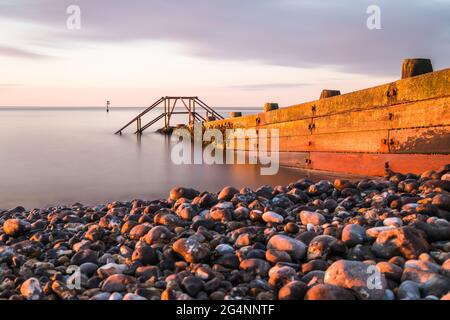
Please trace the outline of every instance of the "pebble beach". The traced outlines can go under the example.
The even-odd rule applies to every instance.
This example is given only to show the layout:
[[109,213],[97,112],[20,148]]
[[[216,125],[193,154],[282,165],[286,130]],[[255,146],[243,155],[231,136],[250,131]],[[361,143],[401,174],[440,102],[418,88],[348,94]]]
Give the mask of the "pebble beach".
[[208,192],[185,187],[176,187],[168,192],[168,199],[148,200],[135,199],[129,202],[115,202],[95,206],[73,205],[30,210],[20,207],[0,211],[0,299],[11,300],[264,300],[450,300],[450,164],[419,174],[400,174],[390,171],[382,178],[351,181],[343,179],[314,181],[300,179],[286,186],[262,186],[254,190],[249,188],[237,189],[228,185],[218,192]]

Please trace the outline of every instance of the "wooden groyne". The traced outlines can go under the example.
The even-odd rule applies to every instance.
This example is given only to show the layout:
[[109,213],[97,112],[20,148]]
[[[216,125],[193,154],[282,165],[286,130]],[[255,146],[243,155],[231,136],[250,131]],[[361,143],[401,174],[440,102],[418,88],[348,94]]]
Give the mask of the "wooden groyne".
[[269,104],[264,107],[265,112],[253,115],[241,116],[204,123],[205,128],[232,129],[240,128],[251,129],[279,129],[280,139],[279,144],[280,164],[292,167],[369,175],[384,175],[385,165],[397,172],[408,173],[418,173],[450,162],[450,69],[432,72],[431,61],[424,59],[408,59],[403,63],[402,79],[391,83],[341,95],[338,90],[324,90],[319,100],[313,101],[278,109],[276,104]]

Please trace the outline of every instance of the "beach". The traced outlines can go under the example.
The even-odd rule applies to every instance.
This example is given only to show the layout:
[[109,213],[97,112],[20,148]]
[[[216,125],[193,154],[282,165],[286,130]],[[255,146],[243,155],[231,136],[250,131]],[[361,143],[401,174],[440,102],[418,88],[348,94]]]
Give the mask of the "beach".
[[[233,316],[267,318],[321,317],[326,319],[393,315],[384,308],[390,306],[406,319],[420,308],[438,318],[450,295],[450,92],[449,1],[331,1],[180,1],[112,1],[0,0],[0,29],[5,31],[0,41],[0,293],[0,302],[11,308],[11,314],[31,313],[48,318],[84,317],[104,319],[175,315],[183,319]],[[118,301],[102,307],[100,301]],[[33,308],[21,308],[22,300]]]
[[450,239],[450,164],[418,175],[387,172],[386,178],[351,181],[344,179],[313,181],[302,178],[284,186],[265,186],[237,189],[229,185],[218,192],[199,191],[189,187],[173,187],[164,199],[137,199],[126,202],[117,201],[88,207],[80,203],[30,210],[20,206],[0,212],[0,262],[3,281],[0,285],[0,298],[14,300],[32,299],[99,300],[382,300],[448,299],[450,260],[448,244]]

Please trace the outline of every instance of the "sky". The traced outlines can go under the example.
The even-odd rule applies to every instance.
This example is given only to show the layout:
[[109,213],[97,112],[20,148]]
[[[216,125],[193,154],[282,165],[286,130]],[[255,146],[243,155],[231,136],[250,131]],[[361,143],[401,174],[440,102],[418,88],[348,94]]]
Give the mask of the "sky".
[[[257,107],[267,102],[277,102],[282,106],[291,105],[318,98],[322,89],[338,89],[345,93],[396,80],[400,77],[402,59],[418,57],[431,58],[435,70],[450,68],[450,0],[168,0],[0,0],[0,106],[102,106],[109,99],[113,106],[146,106],[161,96],[189,95],[198,96],[212,106]],[[380,29],[369,29],[366,22],[373,14],[366,9],[374,4],[380,8]],[[66,12],[71,5],[80,7],[80,28],[67,28],[67,21],[74,21],[73,11]]]

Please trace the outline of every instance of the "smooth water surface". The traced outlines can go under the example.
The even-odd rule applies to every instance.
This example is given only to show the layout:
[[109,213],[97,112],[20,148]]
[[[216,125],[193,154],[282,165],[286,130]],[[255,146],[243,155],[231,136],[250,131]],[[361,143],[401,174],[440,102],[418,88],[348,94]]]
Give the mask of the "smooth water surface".
[[[254,188],[264,184],[286,184],[300,178],[298,171],[282,167],[276,176],[261,176],[259,167],[255,165],[174,165],[170,159],[171,146],[177,142],[151,131],[162,126],[161,123],[145,132],[140,139],[133,132],[134,126],[126,130],[122,136],[113,133],[142,110],[134,108],[113,108],[108,114],[104,109],[96,108],[46,108],[30,109],[0,109],[0,208],[6,209],[20,205],[30,208],[62,204],[68,205],[78,202],[88,205],[101,204],[116,200],[125,201],[137,198],[145,199],[166,198],[171,188],[175,186],[190,186],[202,191],[219,191],[223,186],[230,185],[238,187],[248,186]],[[142,122],[149,121],[161,111],[152,112]],[[183,122],[184,119],[174,119],[174,123]]]

